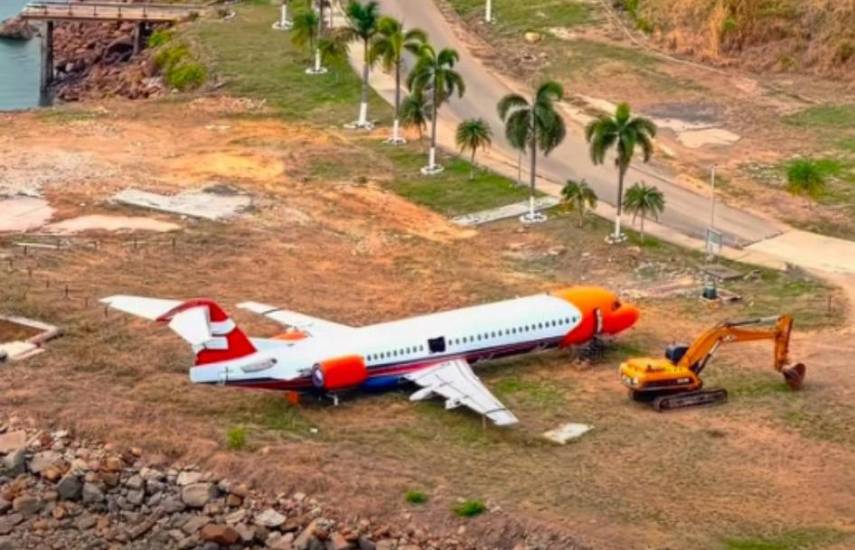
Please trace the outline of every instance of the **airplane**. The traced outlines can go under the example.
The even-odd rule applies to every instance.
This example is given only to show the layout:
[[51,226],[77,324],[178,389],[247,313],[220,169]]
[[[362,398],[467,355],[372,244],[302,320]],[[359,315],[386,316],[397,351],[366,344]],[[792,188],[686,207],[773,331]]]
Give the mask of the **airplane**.
[[634,325],[640,314],[635,305],[623,304],[613,292],[599,287],[568,287],[556,291],[359,327],[354,327],[255,302],[240,303],[238,307],[261,315],[286,326],[286,331],[270,338],[249,338],[217,304],[210,299],[172,300],[122,295],[111,296],[100,300],[111,308],[166,324],[194,348],[195,364],[189,371],[192,383],[327,394],[338,403],[338,392],[354,389],[383,391],[409,382],[422,387],[409,397],[413,402],[437,395],[445,398],[446,410],[463,405],[505,427],[519,421],[479,380],[469,365],[486,360],[553,348],[584,344],[600,337],[617,335]]

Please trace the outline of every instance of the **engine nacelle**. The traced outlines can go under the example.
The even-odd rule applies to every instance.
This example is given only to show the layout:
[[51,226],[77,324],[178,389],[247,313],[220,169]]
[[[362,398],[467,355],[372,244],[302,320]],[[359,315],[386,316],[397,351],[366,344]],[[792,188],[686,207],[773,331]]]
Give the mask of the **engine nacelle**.
[[367,379],[368,373],[363,356],[353,355],[326,360],[314,366],[311,375],[313,384],[318,390],[333,391],[351,388],[359,386]]

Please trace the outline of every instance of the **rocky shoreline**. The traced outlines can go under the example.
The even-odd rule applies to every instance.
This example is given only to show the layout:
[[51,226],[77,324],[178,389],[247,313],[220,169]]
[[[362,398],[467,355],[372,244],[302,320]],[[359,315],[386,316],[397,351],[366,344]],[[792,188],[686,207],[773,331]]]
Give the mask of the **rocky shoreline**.
[[49,432],[22,429],[14,418],[0,428],[0,550],[39,549],[191,549],[358,550],[478,549],[478,545],[454,539],[432,537],[418,529],[377,524],[365,519],[344,522],[331,518],[320,503],[302,493],[270,497],[233,480],[223,479],[190,465],[150,464],[139,448],[120,449],[110,445],[78,440],[65,430]]
[[123,97],[129,99],[144,99],[162,94],[166,90],[150,51],[144,50],[134,55],[133,41],[134,23],[83,23],[70,22],[58,24],[54,32],[55,54],[55,99],[68,102],[109,97]]

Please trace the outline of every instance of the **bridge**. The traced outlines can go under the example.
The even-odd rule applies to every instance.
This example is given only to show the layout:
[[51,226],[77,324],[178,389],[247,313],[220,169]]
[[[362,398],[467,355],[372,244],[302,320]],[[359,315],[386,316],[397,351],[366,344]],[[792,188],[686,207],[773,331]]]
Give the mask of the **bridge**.
[[48,96],[49,90],[54,78],[54,47],[53,33],[55,23],[59,21],[84,22],[135,22],[134,41],[134,55],[144,47],[145,27],[150,24],[175,23],[200,16],[206,7],[199,5],[188,5],[145,3],[133,3],[66,0],[42,0],[27,3],[19,15],[27,21],[44,23],[44,29],[42,33],[41,92],[43,98]]
[[134,4],[114,2],[90,2],[47,0],[28,3],[23,9],[20,15],[24,19],[36,21],[101,21],[105,22],[118,21],[161,23],[172,23],[193,18],[200,15],[205,7],[198,5],[154,4]]

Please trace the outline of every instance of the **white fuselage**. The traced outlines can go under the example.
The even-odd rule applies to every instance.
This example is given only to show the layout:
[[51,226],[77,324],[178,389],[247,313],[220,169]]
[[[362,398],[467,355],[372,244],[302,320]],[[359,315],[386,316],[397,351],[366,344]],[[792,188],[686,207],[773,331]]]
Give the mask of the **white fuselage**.
[[259,387],[290,389],[306,389],[311,387],[310,373],[313,366],[328,360],[344,356],[360,356],[368,369],[368,381],[381,378],[390,379],[453,358],[464,358],[471,362],[491,357],[515,354],[556,345],[582,321],[582,314],[576,306],[561,297],[548,294],[541,294],[360,327],[335,335],[312,336],[299,340],[251,339],[259,353],[226,364],[201,366],[191,369],[191,379],[195,382],[209,383],[216,382]]

